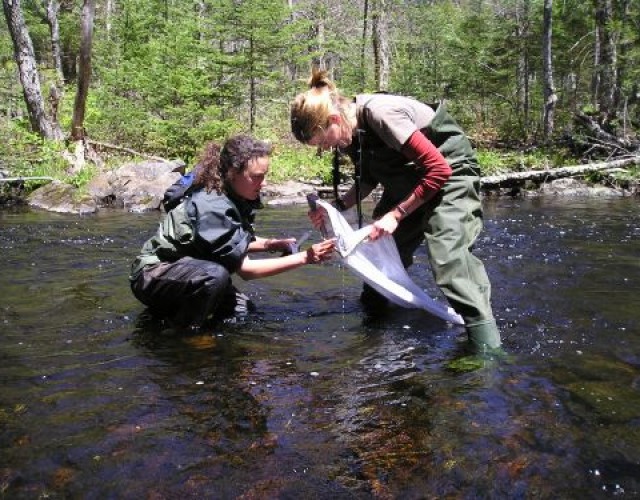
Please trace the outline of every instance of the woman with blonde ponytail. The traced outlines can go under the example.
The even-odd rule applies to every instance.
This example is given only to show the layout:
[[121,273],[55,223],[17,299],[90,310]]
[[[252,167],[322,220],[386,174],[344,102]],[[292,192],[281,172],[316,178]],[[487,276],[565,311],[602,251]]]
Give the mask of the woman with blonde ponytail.
[[[471,251],[482,228],[482,208],[479,194],[480,180],[476,153],[463,131],[447,111],[445,102],[433,107],[408,97],[390,94],[360,94],[352,98],[343,97],[324,71],[313,69],[309,83],[309,90],[298,95],[290,105],[291,130],[297,140],[320,150],[337,149],[350,157],[361,177],[344,196],[334,201],[340,211],[354,206],[380,185],[384,192],[373,213],[372,241],[386,234],[393,235],[406,268],[412,264],[414,251],[426,240],[432,271],[436,282],[452,306],[464,319],[471,346],[477,350],[494,349],[502,344],[490,303],[490,283],[483,264]],[[385,308],[386,300],[365,284],[361,298],[366,309],[375,313]],[[310,216],[315,225],[320,224],[321,218],[312,212]]]

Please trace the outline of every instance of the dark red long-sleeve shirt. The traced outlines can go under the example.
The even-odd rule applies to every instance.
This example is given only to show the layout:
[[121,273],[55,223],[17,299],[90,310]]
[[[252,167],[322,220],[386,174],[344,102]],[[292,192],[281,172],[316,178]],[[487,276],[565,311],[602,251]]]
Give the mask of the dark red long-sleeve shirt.
[[444,157],[436,147],[420,130],[416,130],[402,147],[402,152],[404,156],[418,165],[424,168],[424,175],[421,179],[419,184],[413,192],[418,197],[424,199],[429,199],[438,191],[439,191],[452,174],[452,170]]

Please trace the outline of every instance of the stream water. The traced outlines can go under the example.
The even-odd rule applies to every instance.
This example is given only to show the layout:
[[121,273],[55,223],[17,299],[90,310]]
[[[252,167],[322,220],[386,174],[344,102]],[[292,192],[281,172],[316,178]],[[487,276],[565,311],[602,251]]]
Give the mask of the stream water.
[[[367,319],[358,302],[361,283],[336,261],[249,283],[233,280],[259,307],[247,321],[181,336],[149,317],[129,291],[127,277],[130,262],[161,216],[108,211],[88,218],[24,210],[0,210],[0,498],[222,498],[416,498],[640,498],[640,208],[636,199],[545,199],[485,201],[486,227],[476,248],[492,279],[494,308],[504,338],[504,357],[470,357],[464,348],[465,332],[419,311],[397,309],[384,318]],[[263,236],[299,236],[310,228],[304,207],[266,208],[257,216],[258,233]],[[418,254],[410,275],[433,296],[441,297],[431,280],[424,252]]]

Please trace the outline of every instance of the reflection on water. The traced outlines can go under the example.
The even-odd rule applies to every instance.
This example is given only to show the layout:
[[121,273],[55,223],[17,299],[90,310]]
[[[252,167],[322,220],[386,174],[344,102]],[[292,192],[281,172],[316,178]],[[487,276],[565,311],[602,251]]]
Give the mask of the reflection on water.
[[[495,311],[502,329],[507,354],[499,359],[467,358],[464,331],[416,311],[396,310],[383,319],[369,320],[358,307],[359,281],[334,262],[251,283],[236,282],[258,305],[258,311],[247,321],[197,333],[177,334],[148,316],[128,291],[127,266],[158,220],[159,214],[108,213],[82,218],[26,211],[0,211],[1,272],[0,339],[0,498],[184,498],[195,497],[220,498],[476,498],[573,498],[640,494],[640,260],[640,219],[637,200],[542,200],[486,200],[486,228],[476,248],[492,278]],[[299,236],[309,228],[303,207],[263,210],[258,219],[259,232],[266,236]],[[432,295],[440,296],[428,274],[426,255],[422,250],[411,273]]]

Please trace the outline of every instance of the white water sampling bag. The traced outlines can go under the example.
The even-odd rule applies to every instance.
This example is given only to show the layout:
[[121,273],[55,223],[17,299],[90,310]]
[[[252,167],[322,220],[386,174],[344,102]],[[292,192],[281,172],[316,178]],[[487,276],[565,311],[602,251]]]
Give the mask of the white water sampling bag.
[[392,236],[386,235],[374,241],[366,239],[371,231],[371,224],[355,231],[345,218],[330,204],[319,199],[315,202],[326,211],[325,224],[329,236],[335,237],[337,250],[341,257],[342,262],[358,276],[379,293],[395,304],[407,308],[415,308],[422,309],[444,320],[460,325],[464,324],[463,318],[450,307],[436,301],[412,281],[402,264],[396,244]]

